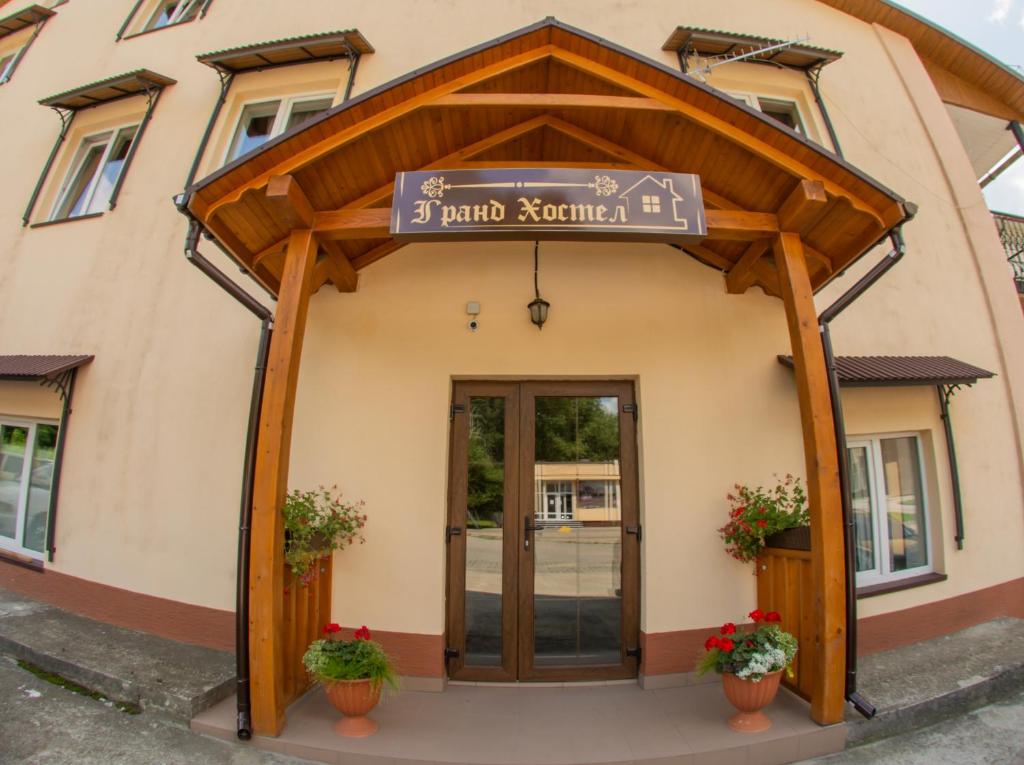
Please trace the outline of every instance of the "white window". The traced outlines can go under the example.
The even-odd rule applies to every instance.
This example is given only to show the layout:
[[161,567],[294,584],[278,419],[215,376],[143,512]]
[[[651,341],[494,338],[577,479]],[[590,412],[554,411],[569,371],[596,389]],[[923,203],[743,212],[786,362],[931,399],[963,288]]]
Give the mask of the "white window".
[[120,175],[136,133],[138,126],[133,125],[84,138],[58,196],[49,220],[57,220],[101,212],[108,202]]
[[568,521],[574,519],[573,508],[573,481],[555,481],[539,480],[537,484],[537,498],[535,516],[538,520],[559,521]]
[[58,428],[56,423],[1,418],[0,423],[0,548],[15,551],[37,559],[42,558],[45,547]]
[[919,438],[914,434],[849,439],[847,445],[850,468],[850,485],[854,518],[856,578],[859,587],[926,573],[932,570],[927,504]]
[[333,94],[318,94],[246,104],[243,109],[225,160],[227,163],[256,148],[272,138],[291,129],[328,110],[333,102]]
[[162,0],[157,4],[142,30],[147,31],[158,29],[168,26],[193,20],[198,14],[202,5],[202,0]]
[[644,213],[660,213],[661,209],[660,204],[660,197],[656,195],[642,195],[642,208]]
[[4,55],[0,55],[0,84],[6,83],[10,78],[21,51],[19,49]]
[[797,132],[802,134],[806,133],[798,105],[795,101],[775,98],[769,98],[747,93],[730,93],[731,96],[764,113]]

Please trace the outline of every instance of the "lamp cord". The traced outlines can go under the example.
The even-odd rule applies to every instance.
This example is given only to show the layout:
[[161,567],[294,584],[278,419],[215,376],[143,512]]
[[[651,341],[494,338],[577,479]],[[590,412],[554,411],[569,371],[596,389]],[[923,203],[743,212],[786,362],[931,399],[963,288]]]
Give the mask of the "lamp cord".
[[538,278],[539,258],[539,241],[535,241],[534,258],[535,262],[534,267],[535,298],[540,299],[539,290]]

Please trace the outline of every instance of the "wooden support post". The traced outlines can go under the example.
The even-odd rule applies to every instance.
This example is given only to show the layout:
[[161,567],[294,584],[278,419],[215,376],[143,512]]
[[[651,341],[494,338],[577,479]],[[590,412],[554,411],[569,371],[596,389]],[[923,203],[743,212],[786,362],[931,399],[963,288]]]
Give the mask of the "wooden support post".
[[843,718],[845,689],[845,568],[842,515],[837,452],[826,367],[807,265],[799,235],[783,232],[775,240],[773,249],[778,271],[793,353],[795,377],[802,423],[807,475],[807,490],[810,515],[812,580],[815,598],[815,678],[811,695],[811,718],[823,725],[841,722]]
[[256,734],[278,736],[284,725],[284,657],[283,644],[284,528],[281,510],[286,497],[295,395],[318,241],[310,230],[295,230],[290,236],[286,251],[268,361],[261,413],[252,514],[250,588],[250,668],[253,729]]

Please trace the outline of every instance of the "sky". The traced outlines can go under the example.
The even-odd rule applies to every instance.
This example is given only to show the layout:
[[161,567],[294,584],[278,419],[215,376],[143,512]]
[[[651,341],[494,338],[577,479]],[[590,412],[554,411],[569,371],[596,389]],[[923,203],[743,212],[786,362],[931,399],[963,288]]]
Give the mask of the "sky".
[[[950,31],[1004,63],[1018,68],[1024,74],[1024,0],[896,0],[893,4],[900,5]],[[984,190],[990,209],[998,211],[1024,215],[1024,158],[1023,157]]]

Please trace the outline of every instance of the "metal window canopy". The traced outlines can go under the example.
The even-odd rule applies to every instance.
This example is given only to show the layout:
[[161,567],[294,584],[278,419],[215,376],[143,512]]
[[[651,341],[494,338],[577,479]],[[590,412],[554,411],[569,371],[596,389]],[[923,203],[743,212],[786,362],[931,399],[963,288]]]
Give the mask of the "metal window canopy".
[[[683,60],[687,55],[720,56],[749,49],[783,45],[788,41],[784,40],[703,28],[678,26],[671,34],[663,45],[661,49],[678,53]],[[753,63],[769,64],[807,71],[819,68],[839,59],[843,54],[838,51],[806,45],[798,44],[765,52],[764,56],[754,55],[744,60]]]
[[282,39],[215,51],[197,56],[198,61],[219,71],[230,74],[237,74],[288,65],[334,60],[341,58],[356,58],[361,55],[375,52],[374,48],[358,30],[350,29]]
[[146,69],[139,69],[65,91],[43,99],[39,103],[55,110],[62,121],[61,130],[41,173],[23,216],[23,225],[28,225],[36,203],[75,116],[79,111],[130,97],[143,96],[147,97],[147,109],[132,142],[110,198],[108,208],[114,209],[122,185],[163,88],[177,82],[173,79]]
[[178,21],[173,24],[144,32],[140,32],[130,35],[126,35],[128,28],[132,23],[145,0],[137,0],[119,30],[114,41],[119,41],[128,37],[134,37],[145,33],[167,28],[169,26],[174,26],[196,20],[205,18],[213,0],[205,0],[201,6],[198,15],[187,21]]
[[51,484],[45,545],[48,559],[52,560],[55,549],[55,527],[67,426],[70,414],[75,380],[78,368],[94,360],[94,355],[0,355],[0,380],[37,381],[44,387],[52,388],[60,395],[62,403]]
[[56,14],[51,9],[38,5],[31,5],[18,12],[0,19],[0,39],[32,26],[40,24]]
[[[835,363],[840,386],[850,387],[935,386],[945,433],[953,493],[957,548],[962,550],[965,537],[963,507],[953,430],[950,416],[949,403],[953,395],[962,388],[972,386],[980,379],[992,378],[996,374],[947,356],[835,356]],[[791,356],[778,355],[779,364],[792,368],[793,360]]]

